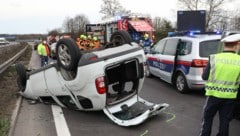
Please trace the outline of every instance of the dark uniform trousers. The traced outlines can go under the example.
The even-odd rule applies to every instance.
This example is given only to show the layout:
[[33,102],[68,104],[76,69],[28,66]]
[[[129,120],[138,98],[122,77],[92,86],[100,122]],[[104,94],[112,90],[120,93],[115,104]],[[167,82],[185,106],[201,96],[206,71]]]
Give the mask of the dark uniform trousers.
[[206,98],[208,99],[207,100],[206,103],[204,107],[204,114],[200,136],[210,136],[211,134],[211,129],[214,117],[218,110],[219,115],[219,119],[220,123],[219,127],[219,131],[217,135],[218,136],[228,136],[229,130],[229,124],[232,118],[234,105],[234,99],[223,99],[210,96]]

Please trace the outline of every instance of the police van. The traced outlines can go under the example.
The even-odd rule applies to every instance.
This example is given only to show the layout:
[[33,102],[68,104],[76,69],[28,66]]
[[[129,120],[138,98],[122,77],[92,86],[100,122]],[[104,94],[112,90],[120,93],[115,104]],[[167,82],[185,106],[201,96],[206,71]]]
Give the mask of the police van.
[[146,55],[147,59],[146,64],[147,70],[146,75],[148,77],[152,75],[156,76],[169,83],[174,85],[179,92],[184,93],[188,92],[194,89],[200,90],[204,88],[205,81],[200,78],[207,63],[209,55],[217,53],[220,43],[221,35],[218,33],[205,33],[183,32],[181,33],[171,33],[171,35],[161,40],[155,44],[150,53]]

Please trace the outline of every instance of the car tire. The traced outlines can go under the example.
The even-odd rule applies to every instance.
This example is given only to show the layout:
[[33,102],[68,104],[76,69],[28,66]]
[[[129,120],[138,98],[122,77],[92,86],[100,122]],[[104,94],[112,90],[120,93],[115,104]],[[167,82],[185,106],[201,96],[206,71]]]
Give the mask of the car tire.
[[182,73],[178,73],[176,76],[175,83],[176,89],[181,93],[187,93],[189,90],[186,80],[186,79]]
[[16,63],[15,66],[15,67],[17,74],[17,84],[19,88],[19,91],[24,92],[25,88],[26,88],[27,74],[26,69],[24,65],[20,63]]
[[112,47],[116,47],[124,44],[131,44],[132,40],[132,39],[129,33],[123,30],[120,30],[115,32],[111,35],[110,40],[110,42],[112,46]]
[[57,64],[64,69],[67,70],[71,71],[76,69],[78,64],[78,62],[81,56],[81,54],[77,46],[75,41],[73,39],[69,38],[64,38],[60,40],[59,40],[56,47],[56,50]]

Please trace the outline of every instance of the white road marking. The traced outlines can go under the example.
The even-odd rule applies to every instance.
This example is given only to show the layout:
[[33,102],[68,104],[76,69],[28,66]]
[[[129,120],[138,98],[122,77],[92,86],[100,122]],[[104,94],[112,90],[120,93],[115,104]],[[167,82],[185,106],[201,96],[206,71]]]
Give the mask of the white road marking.
[[56,130],[57,132],[57,136],[71,136],[71,135],[68,128],[66,121],[64,117],[63,111],[62,111],[61,107],[54,105],[50,106],[52,107],[53,116],[55,123]]

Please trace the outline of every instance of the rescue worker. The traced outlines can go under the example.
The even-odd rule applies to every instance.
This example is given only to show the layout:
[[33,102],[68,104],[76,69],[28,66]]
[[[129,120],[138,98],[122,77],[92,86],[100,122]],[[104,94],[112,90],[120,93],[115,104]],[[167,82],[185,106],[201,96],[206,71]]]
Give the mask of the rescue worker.
[[82,50],[86,50],[84,46],[84,35],[80,35],[79,38],[76,39],[76,43],[79,49]]
[[88,47],[87,43],[88,45],[87,36],[83,35],[82,39],[80,43],[80,44],[82,48],[82,50],[87,50],[88,49],[87,45]]
[[214,117],[217,112],[219,113],[219,128],[217,136],[229,136],[229,124],[232,118],[233,111],[235,99],[236,99],[240,83],[240,56],[236,53],[239,48],[240,38],[240,34],[236,34],[225,37],[221,40],[224,44],[224,52],[213,55],[210,55],[208,63],[204,72],[202,76],[203,80],[207,80],[205,87],[206,92],[205,95],[207,96],[206,103],[204,107],[203,119],[201,131],[199,136],[210,136]]
[[144,39],[140,42],[142,42],[145,54],[149,53],[150,51],[150,49],[152,45],[153,44],[151,39],[149,38],[149,34],[145,33],[144,35]]
[[91,49],[91,48],[93,45],[92,36],[90,35],[87,36],[86,45],[87,49]]
[[96,49],[100,47],[100,43],[98,39],[96,38],[98,37],[93,37],[93,42],[92,46],[93,44],[93,49]]
[[47,44],[46,40],[43,40],[42,43],[39,44],[37,50],[38,50],[38,54],[41,60],[41,67],[48,65],[48,58],[50,55],[50,50],[48,45]]

